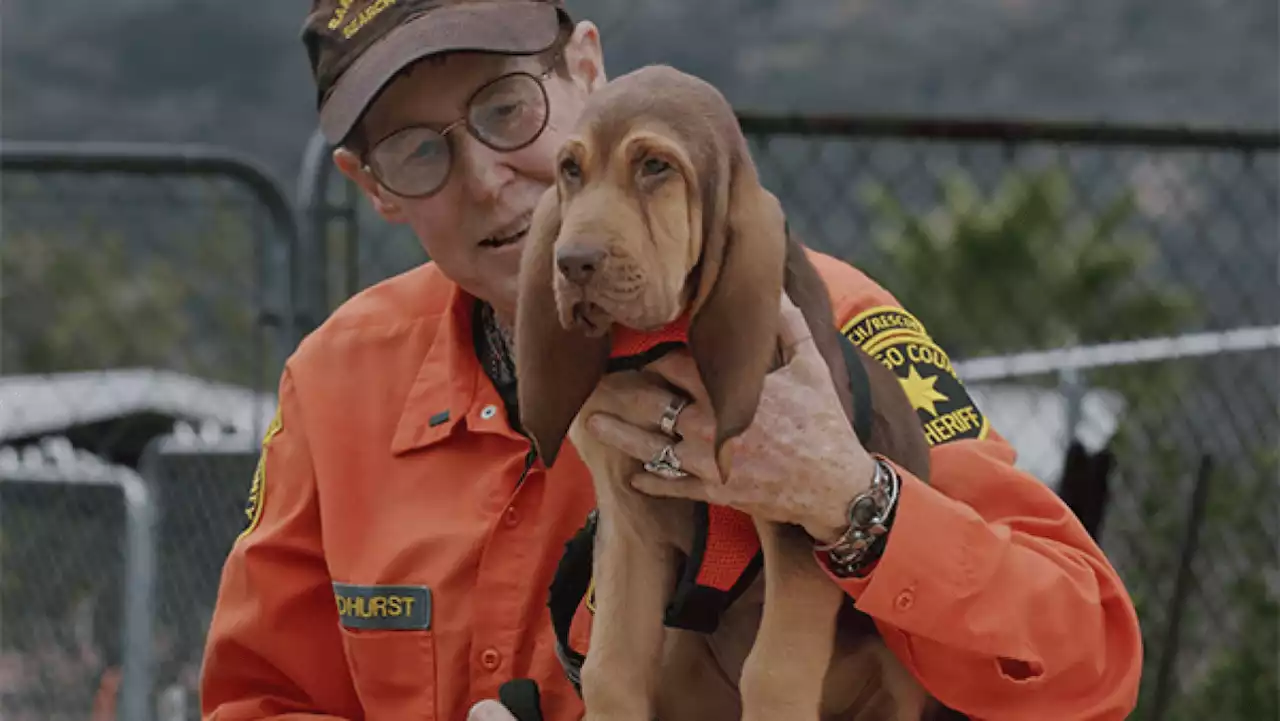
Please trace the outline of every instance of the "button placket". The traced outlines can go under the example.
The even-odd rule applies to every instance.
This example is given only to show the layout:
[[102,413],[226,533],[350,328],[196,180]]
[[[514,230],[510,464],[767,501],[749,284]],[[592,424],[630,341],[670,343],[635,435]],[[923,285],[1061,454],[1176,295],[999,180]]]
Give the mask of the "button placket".
[[[524,596],[518,574],[512,574],[512,568],[520,568],[532,561],[530,542],[520,530],[523,520],[520,500],[523,496],[521,484],[517,484],[498,511],[499,517],[491,528],[481,560],[475,590],[474,612],[488,620],[473,635],[472,667],[478,676],[476,681],[481,687],[508,665],[505,654],[512,651],[514,639],[520,637],[519,620],[522,615],[520,609]],[[496,415],[497,405],[481,406],[475,417],[482,419]],[[513,468],[516,474],[523,473],[527,461],[522,454],[520,466]],[[491,426],[500,421],[489,421]]]

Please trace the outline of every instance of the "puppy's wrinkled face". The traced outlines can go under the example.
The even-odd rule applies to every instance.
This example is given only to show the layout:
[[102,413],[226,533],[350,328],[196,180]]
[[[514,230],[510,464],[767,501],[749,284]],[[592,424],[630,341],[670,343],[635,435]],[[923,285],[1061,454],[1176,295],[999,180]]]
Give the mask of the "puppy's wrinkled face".
[[739,122],[729,101],[711,84],[667,66],[646,66],[615,79],[589,94],[575,130],[557,152],[555,188],[544,193],[531,220],[530,241],[523,255],[516,330],[521,419],[549,466],[575,418],[607,372],[612,347],[610,330],[651,331],[687,316],[686,338],[716,419],[716,460],[726,478],[729,460],[726,442],[749,427],[777,349],[778,300],[784,288],[788,248],[785,217],[778,200],[761,185]]
[[688,279],[702,252],[701,209],[695,165],[671,128],[653,119],[637,119],[610,133],[601,133],[590,124],[562,147],[557,160],[557,183],[560,196],[561,228],[554,247],[554,291],[560,322],[566,329],[576,328],[592,336],[604,335],[613,322],[641,331],[653,330],[679,318],[689,300]]

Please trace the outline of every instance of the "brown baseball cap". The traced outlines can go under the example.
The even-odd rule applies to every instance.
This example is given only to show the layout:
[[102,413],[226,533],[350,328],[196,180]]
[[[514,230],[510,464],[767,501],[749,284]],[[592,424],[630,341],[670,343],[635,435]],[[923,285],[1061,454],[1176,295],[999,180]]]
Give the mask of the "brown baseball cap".
[[433,54],[448,51],[483,51],[514,54],[533,54],[550,48],[558,36],[561,17],[568,19],[561,0],[314,0],[302,32],[318,93],[318,105],[321,131],[329,142],[336,145],[349,133],[370,103],[393,77],[409,64]]

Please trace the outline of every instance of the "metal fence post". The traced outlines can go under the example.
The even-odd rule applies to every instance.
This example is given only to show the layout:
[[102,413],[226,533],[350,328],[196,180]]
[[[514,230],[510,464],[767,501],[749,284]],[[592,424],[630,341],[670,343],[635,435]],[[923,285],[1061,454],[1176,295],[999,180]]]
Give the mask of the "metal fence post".
[[1163,641],[1154,681],[1152,721],[1163,721],[1172,698],[1171,688],[1181,637],[1180,633],[1193,573],[1192,568],[1200,545],[1200,536],[1204,523],[1205,510],[1209,502],[1210,480],[1214,466],[1212,456],[1204,455],[1201,460],[1196,476],[1192,496],[1187,506],[1183,540],[1178,555],[1178,564],[1168,617],[1163,632]]
[[[311,136],[305,150],[297,181],[297,199],[302,231],[302,267],[295,276],[297,282],[308,291],[302,295],[309,328],[315,327],[331,310],[331,305],[341,300],[332,298],[330,233],[336,220],[342,222],[343,240],[341,299],[358,293],[361,282],[360,237],[358,215],[358,194],[345,178],[336,177],[330,157],[333,148],[318,129]],[[342,183],[346,197],[336,205],[330,201],[329,194],[335,179]]]
[[329,158],[330,146],[318,128],[310,137],[305,149],[297,181],[296,194],[300,233],[298,261],[292,271],[293,282],[299,287],[299,320],[306,332],[313,330],[327,313],[330,293],[327,270],[329,262],[326,234],[328,203],[327,192],[333,168]]
[[127,540],[124,624],[123,671],[119,702],[120,719],[147,721],[151,716],[151,698],[153,686],[153,635],[152,622],[155,612],[156,553],[155,538],[156,508],[147,482],[135,474],[122,474],[121,490],[129,518]]
[[151,621],[155,613],[155,529],[156,511],[152,490],[140,475],[125,467],[102,465],[95,473],[78,476],[61,476],[56,469],[2,468],[0,483],[28,483],[77,486],[102,486],[114,488],[120,492],[126,515],[124,606],[122,620],[122,677],[117,701],[118,717],[130,721],[150,721],[153,680],[153,635]]
[[1059,370],[1058,375],[1059,390],[1063,397],[1064,407],[1064,434],[1063,443],[1064,447],[1069,447],[1072,442],[1076,440],[1079,426],[1081,421],[1083,397],[1086,392],[1081,371],[1077,367],[1069,366]]

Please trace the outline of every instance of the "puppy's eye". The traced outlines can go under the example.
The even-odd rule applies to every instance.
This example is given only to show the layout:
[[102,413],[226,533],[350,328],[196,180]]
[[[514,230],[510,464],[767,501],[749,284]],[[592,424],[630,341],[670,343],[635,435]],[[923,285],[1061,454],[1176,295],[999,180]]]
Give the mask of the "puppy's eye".
[[647,157],[641,165],[641,173],[645,176],[654,176],[663,173],[671,168],[670,164],[660,158],[654,157]]
[[577,182],[581,177],[581,169],[577,162],[571,158],[566,158],[560,162],[560,173],[563,179],[569,182]]

